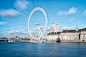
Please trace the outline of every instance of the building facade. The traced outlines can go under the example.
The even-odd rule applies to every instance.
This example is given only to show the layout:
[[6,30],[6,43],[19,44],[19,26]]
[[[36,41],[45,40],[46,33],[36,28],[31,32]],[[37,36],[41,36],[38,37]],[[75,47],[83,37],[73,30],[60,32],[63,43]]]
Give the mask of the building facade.
[[[64,30],[61,32],[60,33],[58,29],[59,27],[58,25],[56,29],[54,25],[57,24],[59,23],[57,23],[53,24],[55,23],[51,24],[51,31],[50,32],[46,37],[48,41],[58,41],[59,38],[61,42],[62,41],[66,41],[67,42],[68,41],[73,42],[71,41],[76,42],[86,42],[86,28],[82,29],[70,30]],[[53,29],[52,30],[52,28],[53,28]]]
[[55,32],[53,33],[58,32],[59,32],[59,23],[52,23],[51,26],[51,31],[49,32]]

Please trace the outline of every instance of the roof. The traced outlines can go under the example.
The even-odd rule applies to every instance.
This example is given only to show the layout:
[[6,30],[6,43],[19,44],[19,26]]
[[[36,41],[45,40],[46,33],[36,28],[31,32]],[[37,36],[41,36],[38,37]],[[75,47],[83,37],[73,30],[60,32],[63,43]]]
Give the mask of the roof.
[[62,32],[52,32],[48,33],[48,35],[53,34],[60,34]]
[[77,30],[79,31],[73,30],[63,30],[62,33],[73,32],[73,33],[76,32],[86,31],[86,28],[82,29]]
[[73,30],[64,30],[61,32],[51,32],[47,34],[49,35],[53,34],[51,35],[55,34],[66,33],[73,33],[77,32],[86,31],[86,28],[82,29],[77,30],[79,31]]
[[62,33],[71,32],[75,32],[77,30],[63,30]]

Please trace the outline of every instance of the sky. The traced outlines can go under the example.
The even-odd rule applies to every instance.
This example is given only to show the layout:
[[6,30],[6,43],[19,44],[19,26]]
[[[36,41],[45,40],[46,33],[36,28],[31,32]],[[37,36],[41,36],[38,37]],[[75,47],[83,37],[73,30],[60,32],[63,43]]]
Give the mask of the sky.
[[[51,32],[50,31],[50,27],[52,23],[59,23],[59,31],[64,30],[72,30],[70,29],[74,30],[76,28],[76,24],[78,24],[79,29],[81,29],[86,28],[86,0],[0,0],[0,37],[14,37],[18,36],[21,37],[25,37],[29,36],[27,30],[27,23],[28,17],[30,13],[35,7],[40,6],[44,8],[47,14],[48,18],[48,28],[47,33]],[[33,33],[37,33],[38,32],[37,29],[37,25],[36,27],[35,23],[39,23],[41,28],[43,28],[45,24],[45,17],[41,11],[37,10],[38,11],[35,11],[32,15],[30,19],[30,28],[33,35],[36,35]]]

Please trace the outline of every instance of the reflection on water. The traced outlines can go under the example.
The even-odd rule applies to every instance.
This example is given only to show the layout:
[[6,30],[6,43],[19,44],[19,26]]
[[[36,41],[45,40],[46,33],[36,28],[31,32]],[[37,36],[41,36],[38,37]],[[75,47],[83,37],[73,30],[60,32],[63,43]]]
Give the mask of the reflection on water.
[[31,43],[17,42],[10,43],[6,42],[0,42],[0,57],[86,57],[86,43],[45,43],[47,42],[41,43]]

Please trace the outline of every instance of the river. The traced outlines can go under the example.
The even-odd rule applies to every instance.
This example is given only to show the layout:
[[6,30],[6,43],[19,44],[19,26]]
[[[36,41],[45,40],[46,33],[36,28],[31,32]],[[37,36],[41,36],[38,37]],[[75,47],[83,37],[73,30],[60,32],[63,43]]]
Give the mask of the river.
[[48,42],[40,43],[32,43],[18,42],[10,42],[12,43],[8,42],[0,42],[0,57],[86,57],[86,43],[46,43]]

